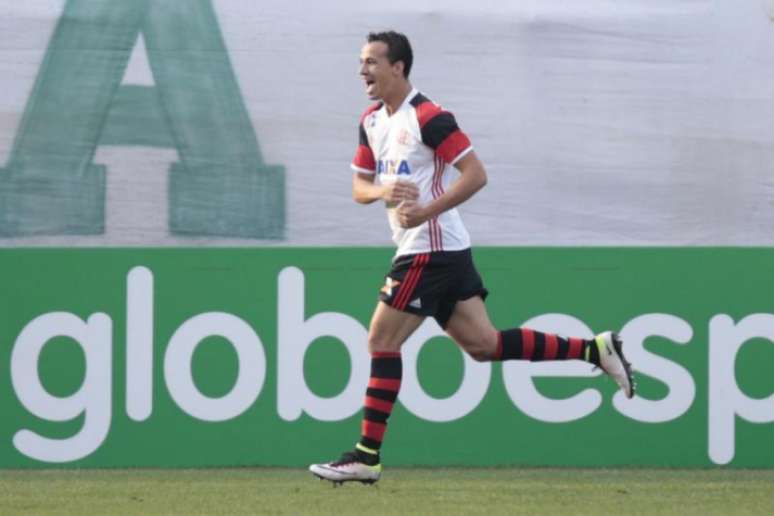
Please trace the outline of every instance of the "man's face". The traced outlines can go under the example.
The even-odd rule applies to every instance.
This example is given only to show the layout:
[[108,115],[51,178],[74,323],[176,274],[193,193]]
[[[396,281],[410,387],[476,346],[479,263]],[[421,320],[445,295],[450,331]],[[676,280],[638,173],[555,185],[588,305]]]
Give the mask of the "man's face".
[[364,81],[367,94],[371,100],[382,99],[391,92],[402,78],[403,63],[399,61],[391,65],[387,56],[388,48],[386,43],[380,41],[376,41],[365,44],[361,51],[359,74]]

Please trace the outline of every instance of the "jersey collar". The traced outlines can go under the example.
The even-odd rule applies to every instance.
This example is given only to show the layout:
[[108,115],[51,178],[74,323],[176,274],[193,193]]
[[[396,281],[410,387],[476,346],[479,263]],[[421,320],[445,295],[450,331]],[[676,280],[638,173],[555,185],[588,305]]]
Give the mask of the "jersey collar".
[[[397,110],[393,114],[393,115],[404,110],[410,103],[413,98],[420,92],[413,86],[411,90]],[[387,111],[386,104],[382,103],[381,109],[384,113],[384,115],[388,117],[390,116]]]
[[413,86],[411,90],[404,100],[400,107],[397,111],[401,111],[408,106],[413,98],[420,92],[415,88]]

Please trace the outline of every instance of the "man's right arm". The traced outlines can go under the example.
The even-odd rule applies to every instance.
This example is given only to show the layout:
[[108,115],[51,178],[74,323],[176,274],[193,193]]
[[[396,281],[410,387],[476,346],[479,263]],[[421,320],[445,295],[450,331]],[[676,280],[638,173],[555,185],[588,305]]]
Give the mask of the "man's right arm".
[[369,204],[381,198],[383,194],[382,189],[382,185],[377,185],[375,182],[375,174],[370,174],[357,172],[353,174],[352,192],[353,200],[362,204]]
[[353,174],[352,195],[355,201],[362,204],[369,204],[377,200],[382,199],[389,204],[396,204],[405,200],[416,200],[419,194],[418,189],[414,183],[405,181],[397,181],[385,184],[376,184],[375,179],[375,174],[357,172]]

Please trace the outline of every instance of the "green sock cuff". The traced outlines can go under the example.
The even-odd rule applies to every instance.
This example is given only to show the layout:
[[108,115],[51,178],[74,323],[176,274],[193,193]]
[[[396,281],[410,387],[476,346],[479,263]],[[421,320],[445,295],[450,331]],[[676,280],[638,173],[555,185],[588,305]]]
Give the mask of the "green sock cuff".
[[377,457],[379,453],[378,450],[376,450],[369,448],[365,446],[360,443],[357,443],[355,447],[358,450],[364,453],[366,453],[372,455],[377,455]]
[[591,340],[587,341],[584,352],[584,360],[597,366],[601,365],[600,364],[600,358],[605,346],[604,338],[598,336]]

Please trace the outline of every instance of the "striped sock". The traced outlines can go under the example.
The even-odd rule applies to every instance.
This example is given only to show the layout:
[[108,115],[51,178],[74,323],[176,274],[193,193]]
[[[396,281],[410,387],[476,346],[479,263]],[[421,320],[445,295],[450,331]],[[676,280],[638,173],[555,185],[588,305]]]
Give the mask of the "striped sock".
[[364,411],[364,417],[361,428],[361,439],[355,448],[363,455],[377,456],[381,447],[386,428],[387,420],[391,413],[400,388],[402,373],[402,361],[400,352],[373,352],[371,363],[371,376],[369,380],[365,398]]
[[595,341],[578,338],[565,338],[553,334],[540,332],[526,328],[517,328],[498,332],[498,347],[493,360],[499,361],[508,360],[528,360],[532,361],[555,360],[567,360],[574,359],[585,360],[595,365],[599,366],[599,350]]

